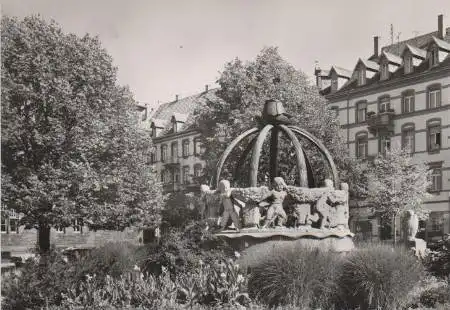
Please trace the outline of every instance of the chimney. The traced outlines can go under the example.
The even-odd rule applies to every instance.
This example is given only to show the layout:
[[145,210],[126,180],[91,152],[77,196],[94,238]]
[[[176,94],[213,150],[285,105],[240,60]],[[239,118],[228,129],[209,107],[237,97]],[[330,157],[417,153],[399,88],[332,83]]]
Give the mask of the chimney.
[[179,98],[179,97],[178,93],[175,98],[175,102],[177,102]]
[[443,15],[441,14],[439,15],[438,16],[438,37],[439,39],[443,39]]
[[318,63],[318,61],[316,61],[315,64],[315,69],[314,73],[316,77],[316,86],[320,89],[322,89],[322,82],[321,73],[321,69]]
[[205,88],[205,92],[208,92],[208,89],[209,87],[206,83]]
[[379,53],[379,36],[375,36],[373,37],[374,49],[374,56],[377,57],[378,57]]

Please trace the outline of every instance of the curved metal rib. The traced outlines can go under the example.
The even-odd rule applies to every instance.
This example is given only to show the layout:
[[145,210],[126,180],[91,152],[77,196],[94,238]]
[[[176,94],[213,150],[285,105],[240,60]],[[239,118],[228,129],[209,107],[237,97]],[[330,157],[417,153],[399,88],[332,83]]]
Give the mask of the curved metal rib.
[[250,187],[256,187],[257,185],[257,179],[259,163],[260,155],[261,151],[264,141],[266,138],[268,133],[273,127],[273,125],[268,124],[261,130],[258,136],[255,144],[253,148],[251,160],[250,171]]
[[258,128],[253,128],[246,131],[234,139],[228,146],[223,153],[217,165],[216,172],[216,173],[211,182],[212,184],[215,180],[215,185],[217,189],[217,187],[219,182],[220,176],[221,171],[225,161],[231,152],[238,143],[245,138],[250,135],[258,131]]
[[300,143],[297,137],[292,130],[288,127],[284,125],[279,125],[279,126],[282,130],[290,139],[293,142],[297,160],[298,176],[299,182],[299,186],[302,187],[308,187],[308,182],[307,169],[305,157]]
[[308,182],[309,187],[312,188],[316,187],[317,182],[316,179],[315,175],[313,172],[311,164],[306,153],[304,149],[303,148],[303,152],[305,160],[307,172]]
[[237,162],[235,167],[234,174],[237,177],[241,175],[240,167],[241,168],[244,162],[251,150],[252,150],[257,138],[257,136],[254,136],[244,150],[240,157],[239,156],[238,162]]
[[298,127],[294,126],[289,126],[290,129],[295,132],[305,137],[313,143],[319,150],[324,156],[327,161],[332,173],[334,185],[337,189],[339,180],[337,169],[335,164],[329,152],[326,148],[318,139],[308,132]]

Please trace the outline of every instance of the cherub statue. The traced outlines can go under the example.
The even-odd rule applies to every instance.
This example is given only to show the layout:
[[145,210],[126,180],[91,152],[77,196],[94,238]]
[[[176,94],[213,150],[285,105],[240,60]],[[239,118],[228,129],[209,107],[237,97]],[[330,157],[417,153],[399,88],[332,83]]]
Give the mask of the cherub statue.
[[266,217],[263,228],[266,228],[272,224],[277,220],[277,226],[282,227],[285,223],[287,219],[287,215],[283,208],[283,202],[287,194],[286,190],[287,186],[283,178],[281,177],[274,177],[274,187],[267,197],[266,197],[258,204],[263,207],[269,205],[267,212]]
[[419,219],[417,215],[415,214],[413,210],[407,210],[405,216],[403,225],[404,235],[405,241],[414,241],[419,228]]
[[[331,228],[332,224],[332,208],[330,204],[329,203],[330,195],[328,191],[326,191],[319,199],[316,204],[316,209],[320,216],[321,220],[320,225],[320,229],[321,229],[325,228],[325,224],[328,228]],[[325,188],[332,190],[334,189],[333,182],[333,181],[329,179],[325,179]]]
[[220,180],[217,190],[210,190],[208,185],[202,185],[201,188],[202,196],[213,195],[219,194],[220,200],[220,204],[223,209],[223,212],[219,219],[218,223],[223,231],[226,227],[228,222],[231,218],[231,221],[238,232],[241,226],[239,216],[239,210],[244,207],[244,203],[233,197],[230,182],[226,180]]

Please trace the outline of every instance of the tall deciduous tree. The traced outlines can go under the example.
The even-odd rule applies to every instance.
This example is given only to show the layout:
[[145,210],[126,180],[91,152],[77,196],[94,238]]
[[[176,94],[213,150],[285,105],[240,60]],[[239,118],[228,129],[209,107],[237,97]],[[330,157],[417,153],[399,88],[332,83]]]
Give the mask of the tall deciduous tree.
[[112,63],[112,59],[102,47],[98,38],[87,35],[83,37],[64,33],[56,22],[47,22],[38,17],[27,17],[22,20],[3,16],[1,24],[1,49],[2,79],[1,99],[2,113],[2,205],[23,213],[22,224],[39,229],[39,247],[43,252],[49,249],[51,227],[58,226],[66,227],[72,225],[74,220],[82,218],[85,224],[95,229],[122,229],[131,225],[146,227],[156,225],[160,220],[161,190],[152,171],[146,163],[146,158],[152,145],[150,135],[139,128],[132,96],[128,89],[117,84],[116,69]]
[[[254,61],[244,62],[237,58],[226,65],[218,80],[220,88],[217,92],[218,99],[208,101],[196,111],[195,125],[199,127],[203,134],[203,142],[205,149],[204,156],[207,161],[206,176],[210,177],[214,172],[215,165],[219,157],[230,141],[244,131],[252,127],[258,126],[258,120],[266,100],[273,99],[281,101],[288,113],[292,115],[296,125],[307,130],[320,139],[333,155],[341,173],[341,179],[354,185],[358,183],[354,181],[362,175],[359,170],[353,169],[360,166],[347,155],[347,146],[339,133],[339,123],[334,112],[328,108],[325,100],[319,93],[317,87],[313,86],[303,72],[297,70],[279,55],[277,48],[273,47],[263,48]],[[295,160],[295,154],[289,141],[280,135],[280,145],[279,160],[280,174],[290,183],[295,182],[292,178]],[[301,141],[312,161],[314,171],[320,175],[319,184],[323,182],[323,178],[327,177],[324,162],[314,147],[308,145],[307,141]],[[243,142],[233,158],[232,153],[227,168],[230,173],[239,176],[233,180],[239,183],[245,183],[246,175],[242,175],[242,169],[234,170],[240,153],[244,152],[248,145]],[[262,171],[269,171],[270,160],[268,154],[269,146],[263,148],[262,158],[260,167]],[[264,183],[268,175],[260,174],[258,182]],[[353,190],[357,190],[357,186],[351,186]],[[266,144],[271,140],[267,139]]]
[[429,197],[428,190],[430,183],[430,171],[427,165],[423,162],[413,158],[408,151],[397,146],[393,146],[391,150],[387,150],[384,154],[379,154],[369,166],[367,176],[368,182],[366,202],[372,207],[374,212],[385,219],[392,220],[394,224],[394,242],[396,242],[396,220],[399,215],[408,210],[413,210],[421,218],[426,218],[428,210],[423,207],[423,201]]

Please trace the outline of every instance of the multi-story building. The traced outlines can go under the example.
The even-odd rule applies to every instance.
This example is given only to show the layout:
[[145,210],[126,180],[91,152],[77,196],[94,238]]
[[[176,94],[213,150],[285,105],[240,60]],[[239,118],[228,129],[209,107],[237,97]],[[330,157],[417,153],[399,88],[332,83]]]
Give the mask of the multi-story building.
[[[330,108],[335,110],[340,121],[342,133],[351,155],[358,158],[369,158],[381,153],[392,145],[396,144],[409,149],[414,159],[423,160],[429,164],[432,174],[431,198],[424,203],[431,212],[429,219],[421,223],[423,237],[427,239],[441,236],[450,231],[450,56],[450,28],[443,29],[443,15],[438,15],[438,30],[387,46],[378,49],[378,37],[374,37],[374,52],[369,58],[359,58],[353,70],[349,71],[334,66],[326,72],[317,67],[315,72],[317,85],[327,100]],[[368,208],[353,205],[351,226],[352,230],[368,238],[377,237],[381,234],[380,220],[372,217]]]
[[204,92],[189,97],[181,98],[177,95],[175,100],[170,102],[165,103],[159,106],[154,113],[151,120],[151,128],[154,145],[154,149],[151,160],[161,181],[164,185],[165,192],[182,191],[189,191],[193,192],[198,191],[199,187],[196,178],[201,176],[205,163],[200,157],[202,150],[199,130],[186,127],[186,125],[192,116],[194,109],[207,100],[211,100],[215,95],[216,89],[209,90],[207,85]]

